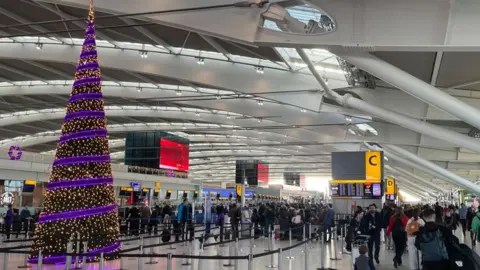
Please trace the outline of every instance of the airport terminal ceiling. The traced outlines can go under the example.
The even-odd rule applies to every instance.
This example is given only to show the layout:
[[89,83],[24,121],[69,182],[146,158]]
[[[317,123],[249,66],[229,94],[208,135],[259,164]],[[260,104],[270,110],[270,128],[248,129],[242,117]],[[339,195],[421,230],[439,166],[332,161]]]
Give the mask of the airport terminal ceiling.
[[[364,30],[348,34],[343,27],[353,22],[344,20],[346,13],[356,11],[352,0],[335,7],[332,1],[272,1],[264,5],[214,7],[220,5],[233,5],[237,1],[176,1],[166,4],[151,0],[136,1],[135,5],[126,0],[96,0],[97,14],[97,42],[101,66],[112,157],[118,163],[123,163],[126,133],[130,131],[162,130],[190,140],[190,177],[196,180],[215,182],[233,182],[235,178],[235,161],[239,159],[258,159],[270,164],[271,177],[283,178],[284,171],[296,171],[320,178],[330,176],[330,153],[334,151],[356,151],[378,146],[385,147],[389,174],[395,175],[404,186],[417,177],[447,190],[460,186],[443,172],[447,171],[475,183],[480,180],[480,156],[473,140],[480,136],[474,115],[463,116],[454,110],[462,102],[473,108],[480,108],[480,76],[476,70],[480,55],[475,39],[468,40],[471,50],[454,46],[461,39],[455,14],[466,12],[462,6],[447,5],[447,0],[436,6],[438,13],[427,12],[426,5],[410,1],[414,6],[403,9],[408,16],[421,13],[425,16],[437,16],[435,31],[440,35],[443,25],[452,20],[444,35],[443,48],[420,39],[418,46],[399,41],[398,45],[382,43],[379,26],[385,18],[378,18],[374,25],[367,8],[375,3],[379,11],[393,6],[395,1],[362,1],[365,16],[362,20]],[[12,145],[20,145],[23,151],[53,155],[71,87],[75,65],[81,46],[88,1],[58,0],[21,0],[0,2],[0,148],[7,149]],[[440,138],[437,133],[396,122],[387,117],[342,104],[320,85],[317,76],[339,95],[349,94],[357,99],[436,128],[446,129],[461,136],[458,143]],[[424,91],[439,90],[458,102],[451,109],[410,90],[416,83]],[[418,162],[399,152],[397,148],[406,150],[436,166],[434,171],[418,167]],[[362,31],[366,35],[372,35],[373,44],[352,49],[351,45]],[[381,69],[385,66],[413,75],[382,74]],[[279,10],[285,11],[292,24],[276,18]],[[131,16],[115,16],[142,12],[160,11],[156,13]],[[305,45],[292,43],[285,40],[303,40]],[[399,78],[411,80],[411,84],[398,83]],[[189,9],[182,12],[159,12],[179,9]],[[423,192],[433,192],[425,183]],[[310,32],[298,32],[304,25]],[[318,28],[307,27],[313,21]]]

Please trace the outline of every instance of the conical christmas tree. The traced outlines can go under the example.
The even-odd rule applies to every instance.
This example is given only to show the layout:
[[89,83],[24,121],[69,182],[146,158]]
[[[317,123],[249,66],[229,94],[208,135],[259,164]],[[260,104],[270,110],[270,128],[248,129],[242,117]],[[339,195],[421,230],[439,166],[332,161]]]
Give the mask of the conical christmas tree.
[[[103,98],[101,90],[101,78],[96,49],[93,6],[91,1],[84,41],[77,67],[73,86],[62,128],[62,134],[59,139],[44,203],[35,232],[30,263],[38,262],[38,251],[41,250],[45,254],[44,263],[64,262],[68,240],[73,236],[80,234],[82,238],[89,238],[88,247],[89,253],[105,252],[106,256],[112,258],[120,250],[118,216],[114,193],[107,132]],[[73,250],[83,251],[83,247],[77,247],[74,243]],[[88,260],[95,260],[95,256],[89,256]]]

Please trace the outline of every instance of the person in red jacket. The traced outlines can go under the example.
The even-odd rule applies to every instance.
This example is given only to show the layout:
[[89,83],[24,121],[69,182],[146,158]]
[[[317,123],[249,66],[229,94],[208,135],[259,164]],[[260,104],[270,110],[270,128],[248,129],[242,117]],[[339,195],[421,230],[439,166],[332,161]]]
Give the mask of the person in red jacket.
[[402,264],[402,256],[404,252],[406,245],[407,236],[406,231],[406,226],[408,221],[408,217],[404,213],[402,207],[397,207],[395,210],[395,214],[391,218],[387,230],[387,237],[391,234],[394,242],[395,248],[395,256],[393,260],[395,269]]

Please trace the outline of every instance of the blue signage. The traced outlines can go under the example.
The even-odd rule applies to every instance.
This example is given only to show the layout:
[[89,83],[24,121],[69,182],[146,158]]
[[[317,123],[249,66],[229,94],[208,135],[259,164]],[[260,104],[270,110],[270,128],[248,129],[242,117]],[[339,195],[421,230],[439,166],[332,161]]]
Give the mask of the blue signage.
[[[203,196],[205,196],[210,192],[212,193],[212,197],[215,197],[217,193],[220,193],[220,197],[227,198],[229,197],[230,193],[236,194],[236,191],[233,189],[214,189],[204,188],[203,191]],[[248,198],[252,198],[255,193],[254,191],[250,190],[245,190],[245,197]]]

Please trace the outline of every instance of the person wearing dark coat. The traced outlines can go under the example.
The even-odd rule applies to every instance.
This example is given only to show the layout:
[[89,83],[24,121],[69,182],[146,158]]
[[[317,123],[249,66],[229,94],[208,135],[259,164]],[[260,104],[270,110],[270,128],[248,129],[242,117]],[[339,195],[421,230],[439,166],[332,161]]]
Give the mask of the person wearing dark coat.
[[[377,211],[375,203],[369,206],[369,212],[364,215],[361,222],[360,226],[360,230],[362,233],[370,236],[369,241],[368,239],[369,258],[374,258],[378,265],[379,263],[380,242],[380,238],[382,227],[382,223],[383,223],[381,214]],[[375,247],[375,254],[376,255],[372,256],[374,245]]]
[[132,207],[129,212],[129,214],[127,218],[128,221],[130,226],[130,234],[133,235],[139,235],[140,229],[139,224],[140,226],[140,214],[139,210],[135,207]]

